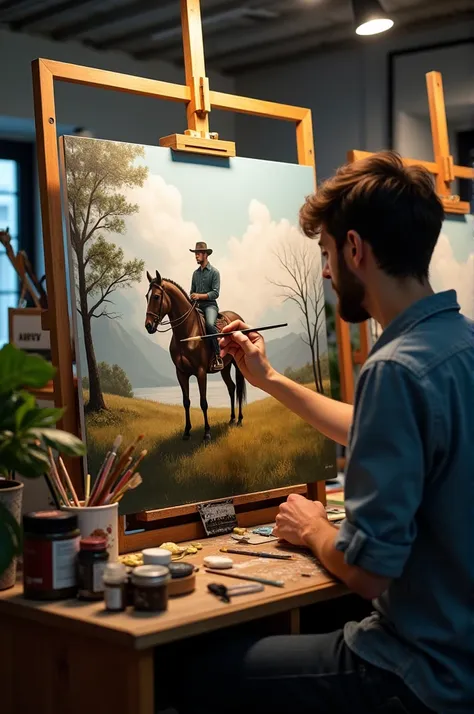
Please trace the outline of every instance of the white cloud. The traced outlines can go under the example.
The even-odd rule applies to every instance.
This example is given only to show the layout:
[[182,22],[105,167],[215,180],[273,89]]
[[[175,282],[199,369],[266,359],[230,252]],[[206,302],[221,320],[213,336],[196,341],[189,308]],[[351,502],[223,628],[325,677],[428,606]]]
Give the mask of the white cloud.
[[[296,305],[288,303],[283,307],[282,290],[269,281],[288,283],[291,279],[279,263],[275,253],[282,250],[285,246],[306,247],[314,261],[314,266],[320,270],[321,258],[317,242],[311,242],[301,234],[298,228],[285,219],[277,221],[272,220],[269,208],[256,200],[252,200],[248,207],[248,225],[242,236],[232,235],[230,226],[226,245],[218,246],[221,257],[216,263],[221,275],[220,309],[237,311],[248,323],[256,325],[268,311],[276,311],[294,329],[300,329],[299,322],[301,316]],[[197,225],[183,218],[183,198],[178,188],[167,184],[161,176],[151,175],[142,188],[129,191],[127,198],[140,205],[140,212],[126,219],[126,234],[112,239],[122,247],[127,257],[138,257],[144,259],[146,267],[153,275],[157,268],[163,277],[170,277],[189,291],[192,273],[195,267],[189,248],[202,238]],[[144,320],[144,297],[148,284],[145,275],[142,282],[132,287],[139,326]],[[164,346],[168,346],[170,335],[157,336],[157,341]],[[127,290],[127,301],[132,296]]]
[[430,279],[434,290],[438,292],[455,288],[462,313],[468,317],[474,320],[474,252],[471,253],[467,261],[463,263],[458,262],[454,255],[449,239],[446,234],[441,233],[434,251],[430,266]]

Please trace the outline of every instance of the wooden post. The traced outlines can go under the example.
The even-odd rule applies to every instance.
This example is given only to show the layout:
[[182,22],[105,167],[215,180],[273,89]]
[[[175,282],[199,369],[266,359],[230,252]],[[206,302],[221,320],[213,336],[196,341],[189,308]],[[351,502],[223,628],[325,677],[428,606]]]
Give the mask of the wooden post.
[[443,197],[451,195],[450,185],[454,178],[454,170],[453,159],[450,153],[448,131],[443,88],[441,73],[437,72],[431,72],[426,75],[429,105],[432,139],[433,145],[434,159],[440,169],[436,177],[436,186],[438,194]]
[[186,85],[191,89],[191,100],[187,106],[188,131],[197,133],[202,138],[208,138],[209,130],[208,114],[211,109],[209,95],[209,81],[206,76],[202,26],[200,7],[200,0],[181,0],[181,12]]
[[[48,310],[54,313],[50,335],[52,362],[57,369],[54,378],[54,401],[56,407],[67,407],[58,425],[62,429],[76,435],[80,434],[72,369],[73,359],[68,310],[65,259],[63,245],[61,196],[60,191],[59,166],[53,75],[46,64],[40,60],[33,62],[34,96],[38,165],[40,179],[40,193],[45,263],[47,278],[48,302]],[[66,464],[76,489],[82,496],[82,480],[79,460],[66,460]]]

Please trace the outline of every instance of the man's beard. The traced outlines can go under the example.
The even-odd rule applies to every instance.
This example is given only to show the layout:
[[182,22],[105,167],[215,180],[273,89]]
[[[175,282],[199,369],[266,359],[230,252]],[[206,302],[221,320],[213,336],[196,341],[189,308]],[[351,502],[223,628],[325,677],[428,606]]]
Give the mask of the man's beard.
[[333,287],[338,297],[339,312],[342,319],[347,322],[352,323],[359,323],[363,322],[371,317],[363,305],[365,297],[365,288],[361,281],[349,270],[343,257],[342,252],[338,252],[338,283],[337,287],[333,282]]

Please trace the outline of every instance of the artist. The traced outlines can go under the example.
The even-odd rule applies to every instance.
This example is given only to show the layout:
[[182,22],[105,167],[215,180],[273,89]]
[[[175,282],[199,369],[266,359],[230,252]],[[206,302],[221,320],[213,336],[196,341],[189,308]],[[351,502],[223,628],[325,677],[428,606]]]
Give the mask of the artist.
[[[323,635],[281,636],[245,644],[228,635],[228,646],[208,655],[200,653],[214,682],[231,685],[231,695],[205,700],[206,711],[284,714],[368,714],[372,712],[470,714],[474,713],[474,325],[461,315],[454,290],[434,294],[427,277],[430,260],[442,226],[443,210],[428,173],[421,167],[405,167],[396,154],[384,152],[341,168],[301,209],[301,224],[306,236],[319,239],[325,262],[323,276],[333,282],[342,319],[356,324],[372,316],[384,329],[360,373],[354,407],[324,397],[278,374],[266,360],[264,339],[258,334],[228,336],[221,341],[221,355],[232,354],[247,380],[277,399],[325,435],[348,447],[345,490],[346,519],[339,530],[329,523],[323,506],[297,495],[290,496],[277,515],[276,535],[293,544],[310,548],[326,569],[359,595],[373,601],[374,613],[361,622],[348,622],[342,630]],[[232,323],[227,330],[244,329],[243,323]]]
[[[208,248],[206,242],[197,242],[195,249],[190,249],[194,254],[199,267],[194,272],[192,277],[191,292],[191,299],[197,301],[198,308],[204,313],[206,329],[206,334],[217,334],[218,330],[216,324],[218,313],[217,299],[220,291],[220,275],[218,270],[210,264],[208,259],[214,250]],[[214,353],[213,359],[211,365],[211,372],[217,372],[223,369],[223,361],[220,355],[220,350],[217,338],[211,338],[212,346]]]

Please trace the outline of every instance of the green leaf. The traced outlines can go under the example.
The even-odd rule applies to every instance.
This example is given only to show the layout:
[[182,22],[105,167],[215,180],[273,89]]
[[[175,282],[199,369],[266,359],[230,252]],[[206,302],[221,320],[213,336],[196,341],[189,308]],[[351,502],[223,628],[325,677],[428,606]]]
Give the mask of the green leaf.
[[23,421],[29,412],[36,410],[36,402],[35,397],[31,394],[26,393],[23,398],[23,402],[17,409],[15,413],[15,422],[16,430],[18,431],[21,429]]
[[65,409],[61,408],[37,408],[30,413],[23,419],[22,426],[23,429],[30,429],[36,427],[53,427],[60,419],[64,413]]
[[7,509],[1,501],[0,503],[0,575],[5,571],[12,561],[15,556],[20,556],[22,549],[22,533],[20,525],[13,516]]
[[0,351],[0,394],[7,393],[22,387],[30,387],[39,388],[44,386],[53,378],[55,371],[54,367],[43,358],[37,355],[28,354],[10,344],[6,344]]
[[36,438],[44,440],[47,445],[61,453],[63,453],[68,456],[83,456],[86,452],[86,446],[79,438],[67,432],[56,429],[30,429],[30,434]]
[[1,458],[2,466],[6,468],[10,471],[15,471],[27,478],[36,478],[49,471],[49,461],[47,456],[42,449],[17,439],[15,439],[7,450],[2,452]]

